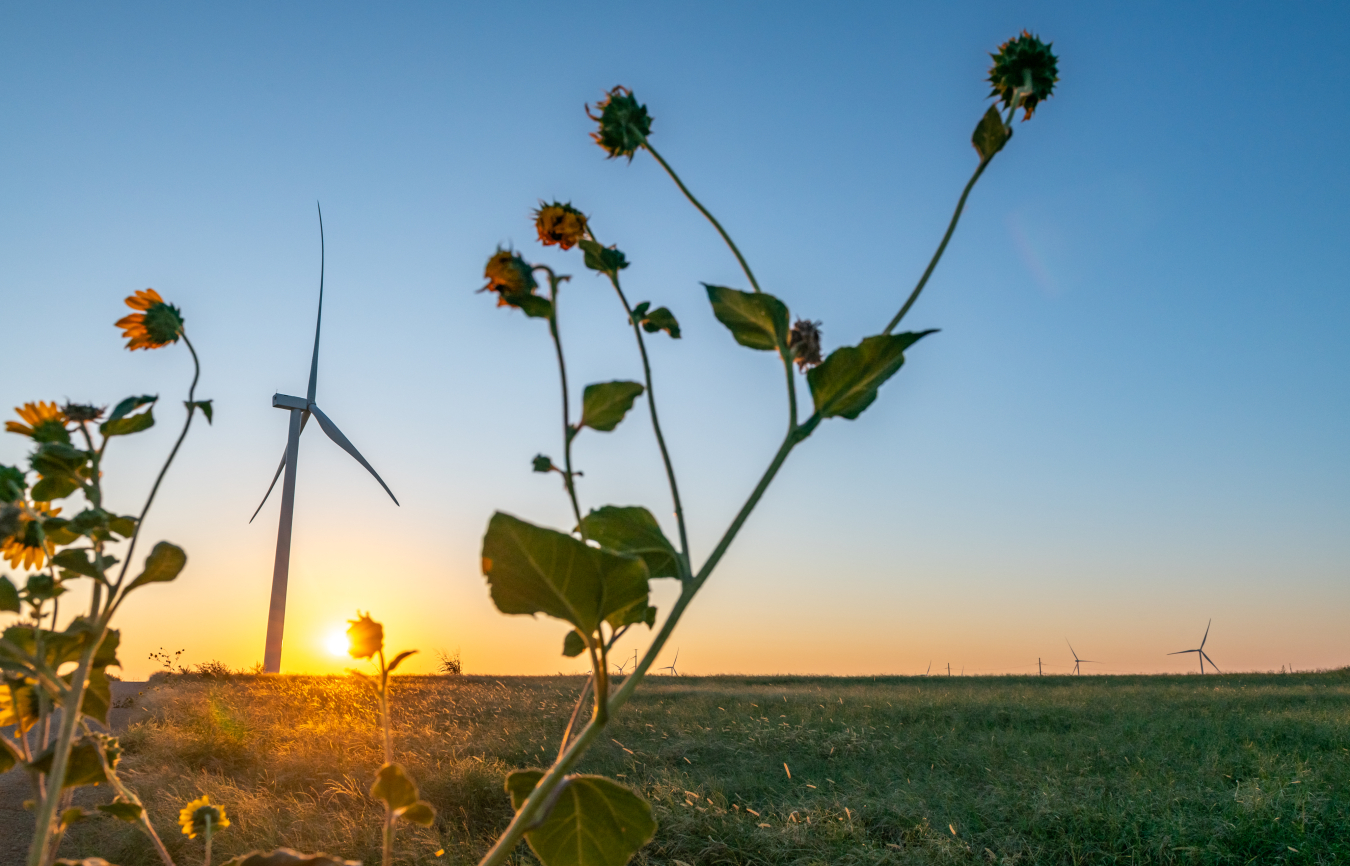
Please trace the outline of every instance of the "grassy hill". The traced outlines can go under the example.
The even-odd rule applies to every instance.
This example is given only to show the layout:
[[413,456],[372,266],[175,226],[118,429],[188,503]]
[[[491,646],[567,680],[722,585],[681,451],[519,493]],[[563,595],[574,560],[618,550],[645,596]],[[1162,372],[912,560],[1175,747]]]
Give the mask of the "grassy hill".
[[[1314,674],[1105,677],[651,678],[582,769],[621,777],[653,801],[661,829],[637,862],[701,864],[1040,863],[1350,863],[1350,670]],[[380,814],[364,793],[379,762],[376,707],[370,689],[352,678],[237,677],[229,681],[171,680],[138,699],[152,715],[123,735],[125,777],[140,791],[166,840],[190,864],[200,857],[173,824],[181,804],[203,792],[226,807],[234,824],[217,838],[215,857],[284,844],[378,863]],[[434,829],[402,829],[398,855],[407,863],[472,863],[510,816],[502,781],[509,769],[547,765],[582,683],[579,678],[401,677],[396,682],[396,752],[441,814]],[[156,863],[152,850],[127,826],[101,820],[75,826],[62,856],[99,854],[122,866]]]

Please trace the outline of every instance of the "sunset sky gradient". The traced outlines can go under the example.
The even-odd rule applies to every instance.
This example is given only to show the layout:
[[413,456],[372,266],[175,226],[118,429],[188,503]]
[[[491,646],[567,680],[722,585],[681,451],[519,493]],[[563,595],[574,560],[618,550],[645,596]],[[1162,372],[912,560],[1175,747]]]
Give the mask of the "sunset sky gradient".
[[[275,6],[8,4],[0,10],[0,254],[7,340],[0,408],[40,399],[114,402],[131,393],[161,393],[158,427],[115,446],[106,468],[113,509],[136,511],[174,435],[191,368],[184,348],[126,353],[112,325],[131,291],[151,286],[182,308],[205,369],[198,395],[215,399],[215,425],[194,429],[145,529],[188,550],[189,566],[176,583],[141,591],[120,614],[125,672],[144,677],[158,648],[247,668],[262,657],[279,496],[248,525],[285,445],[286,414],[270,407],[272,392],[305,393],[320,265],[315,200],[324,204],[328,269],[317,401],[388,481],[402,508],[312,424],[302,438],[284,671],[335,672],[348,665],[324,645],[358,608],[385,622],[391,649],[421,648],[412,672],[432,669],[435,649],[460,650],[467,672],[505,674],[580,670],[560,654],[564,625],[496,613],[479,570],[479,540],[494,509],[565,530],[571,518],[557,478],[529,472],[535,453],[561,455],[556,371],[545,326],[478,294],[484,261],[500,243],[571,274],[559,313],[574,387],[642,372],[614,294],[572,254],[538,247],[529,215],[540,199],[571,201],[634,263],[624,275],[630,298],[671,307],[685,337],[650,341],[663,421],[680,476],[697,565],[710,550],[776,449],[786,416],[777,359],[739,347],[712,316],[699,281],[746,288],[732,256],[649,156],[607,162],[582,108],[618,82],[632,87],[654,116],[653,141],[736,238],[766,289],[823,326],[826,351],[880,331],[920,274],[977,159],[968,138],[986,105],[988,52],[1025,27],[1054,42],[1063,82],[984,174],[942,265],[905,326],[936,329],[858,421],[828,421],[794,455],[670,643],[683,673],[922,673],[927,666],[983,673],[1069,670],[1067,640],[1102,673],[1186,670],[1209,618],[1209,654],[1224,670],[1336,667],[1350,663],[1350,228],[1348,6],[1331,4],[431,4],[312,3]],[[645,504],[675,533],[645,404],[614,432],[577,439],[583,506]],[[28,441],[3,435],[0,464],[23,461]],[[657,581],[657,606],[669,607],[672,582]]]

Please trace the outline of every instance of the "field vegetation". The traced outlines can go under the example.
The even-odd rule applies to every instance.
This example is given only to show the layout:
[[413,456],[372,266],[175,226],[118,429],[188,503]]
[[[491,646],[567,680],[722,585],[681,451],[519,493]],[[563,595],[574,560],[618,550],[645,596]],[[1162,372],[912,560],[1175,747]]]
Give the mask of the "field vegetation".
[[[660,829],[635,862],[700,864],[1155,863],[1350,863],[1350,669],[1312,674],[1142,677],[651,678],[606,730],[610,736],[587,754],[582,770],[619,777],[652,802]],[[233,824],[216,838],[217,858],[284,845],[378,863],[383,806],[366,793],[383,756],[377,703],[370,686],[351,677],[170,677],[135,699],[146,714],[123,735],[122,776],[139,791],[169,850],[195,862],[175,824],[182,803],[204,792],[226,808]],[[406,676],[392,685],[394,749],[439,814],[432,828],[408,827],[397,836],[397,862],[474,864],[513,816],[503,783],[508,771],[550,764],[584,680],[580,677],[510,678]],[[62,843],[62,857],[98,854],[122,866],[153,866],[155,854],[131,825],[103,819],[75,825]],[[511,862],[534,862],[522,847]]]

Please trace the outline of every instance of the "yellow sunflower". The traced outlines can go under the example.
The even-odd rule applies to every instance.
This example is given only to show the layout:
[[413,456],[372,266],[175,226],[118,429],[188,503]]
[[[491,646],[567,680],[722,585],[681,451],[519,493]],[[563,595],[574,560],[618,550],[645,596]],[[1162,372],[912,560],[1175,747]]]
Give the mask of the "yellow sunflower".
[[70,439],[66,428],[67,418],[55,402],[27,402],[21,407],[16,407],[15,411],[24,423],[9,420],[5,426],[6,431],[25,435],[39,442],[62,442],[69,443]]
[[556,202],[546,205],[541,202],[541,207],[535,211],[536,227],[540,241],[546,246],[558,244],[563,250],[568,250],[587,237],[588,232],[587,217],[569,203],[563,204]]
[[158,348],[177,341],[183,329],[184,321],[180,311],[168,303],[152,288],[136,291],[124,300],[128,307],[140,311],[126,316],[116,322],[115,326],[123,329],[123,336],[128,339],[127,350]]
[[188,835],[190,839],[195,839],[198,833],[205,833],[209,824],[211,834],[230,826],[223,807],[211,806],[208,794],[202,797],[187,804],[180,812],[179,820],[183,834]]
[[30,525],[38,520],[57,515],[61,512],[61,508],[52,508],[48,502],[27,503],[21,510],[19,518],[18,529],[13,536],[4,539],[0,546],[0,554],[13,568],[26,570],[44,567],[47,558],[55,553],[55,544],[37,532],[30,531]]

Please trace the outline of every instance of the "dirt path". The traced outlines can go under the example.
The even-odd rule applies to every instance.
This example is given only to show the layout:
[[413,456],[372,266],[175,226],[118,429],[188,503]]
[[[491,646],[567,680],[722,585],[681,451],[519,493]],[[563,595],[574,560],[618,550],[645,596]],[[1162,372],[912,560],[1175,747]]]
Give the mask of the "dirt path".
[[[24,866],[33,829],[33,814],[22,805],[34,796],[28,776],[19,767],[8,772],[0,775],[0,866]],[[140,682],[112,682],[111,686],[114,705],[131,700],[132,706],[112,709],[109,715],[110,726],[114,732],[124,730],[132,722],[144,717],[146,713],[134,704],[139,693],[145,691],[148,683]],[[110,798],[103,785],[93,789],[83,789],[76,802],[102,802]],[[5,735],[12,736],[13,727],[2,730]]]

